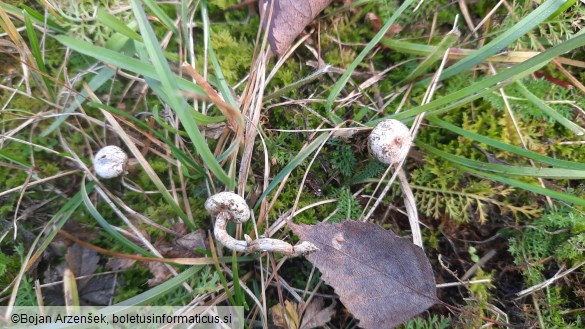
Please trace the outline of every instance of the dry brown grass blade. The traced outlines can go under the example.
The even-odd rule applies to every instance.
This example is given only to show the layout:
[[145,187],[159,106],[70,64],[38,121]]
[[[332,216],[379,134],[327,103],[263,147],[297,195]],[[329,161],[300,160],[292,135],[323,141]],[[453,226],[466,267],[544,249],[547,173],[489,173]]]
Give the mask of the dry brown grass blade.
[[64,230],[60,230],[58,234],[62,235],[68,239],[84,247],[95,251],[102,254],[115,257],[140,261],[151,262],[155,262],[175,264],[186,265],[207,265],[214,264],[214,260],[210,258],[159,258],[140,256],[141,255],[126,254],[115,252],[99,247],[87,242],[81,240]]
[[417,210],[415,198],[405,173],[401,167],[398,171],[398,178],[402,191],[404,195],[404,201],[406,210],[409,220],[414,244],[419,246],[419,247],[423,248],[423,244],[422,235],[420,229],[420,223]]
[[[511,51],[489,57],[485,60],[486,62],[503,63],[521,63],[531,58],[541,54],[541,52],[535,51]],[[459,60],[464,58],[470,55],[476,51],[472,49],[456,48],[451,48],[448,59],[453,60]],[[560,57],[556,59],[559,63],[572,66],[581,68],[585,68],[585,62],[573,59]]]
[[230,124],[233,128],[236,133],[240,131],[244,125],[244,121],[242,113],[238,109],[231,105],[225,102],[217,92],[213,88],[192,66],[187,63],[184,63],[181,68],[187,72],[196,82],[198,85],[202,87],[209,97],[210,100],[219,108],[222,113],[227,119]]
[[48,177],[36,180],[27,184],[23,184],[19,186],[0,192],[0,197],[4,196],[11,193],[21,190],[26,187],[30,187],[50,181],[59,178],[80,172],[79,168],[74,170],[68,171],[67,171]]
[[252,70],[256,71],[256,78],[250,91],[244,104],[250,104],[246,109],[246,115],[248,116],[249,120],[246,127],[246,131],[244,139],[244,149],[241,162],[238,180],[238,190],[244,192],[250,168],[255,139],[258,133],[258,127],[262,106],[265,87],[265,73],[268,60],[268,51],[264,49],[265,45],[261,48],[261,53],[253,66]]

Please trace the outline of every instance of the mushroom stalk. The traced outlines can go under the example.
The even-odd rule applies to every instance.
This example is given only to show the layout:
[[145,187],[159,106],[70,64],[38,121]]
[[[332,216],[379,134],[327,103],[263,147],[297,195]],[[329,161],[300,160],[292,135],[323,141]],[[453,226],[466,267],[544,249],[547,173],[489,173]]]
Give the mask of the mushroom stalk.
[[264,251],[281,253],[289,257],[296,257],[305,255],[313,252],[319,250],[316,246],[310,242],[306,241],[301,242],[295,245],[294,246],[284,241],[276,239],[268,238],[261,238],[252,241],[249,236],[245,236],[246,239],[248,239],[248,248],[249,252]]
[[234,238],[228,234],[226,229],[228,220],[230,219],[230,215],[225,212],[221,212],[217,214],[215,219],[214,234],[215,238],[223,245],[229,249],[238,252],[248,252],[248,243],[242,240],[238,240]]
[[304,255],[319,250],[312,242],[305,241],[293,246],[285,241],[269,238],[261,238],[254,240],[246,234],[244,240],[238,240],[229,235],[226,230],[228,221],[236,223],[242,223],[248,220],[250,216],[250,210],[242,197],[234,193],[228,192],[221,192],[210,197],[205,204],[205,208],[211,215],[215,217],[214,236],[220,243],[229,249],[239,252],[249,253],[258,252],[275,252],[283,254],[289,257],[295,257]]

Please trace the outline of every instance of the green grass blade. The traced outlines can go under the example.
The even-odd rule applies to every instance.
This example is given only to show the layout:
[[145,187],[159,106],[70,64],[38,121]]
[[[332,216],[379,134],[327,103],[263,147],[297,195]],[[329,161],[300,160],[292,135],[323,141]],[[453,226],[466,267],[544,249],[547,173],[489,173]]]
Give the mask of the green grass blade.
[[549,106],[539,98],[527,89],[520,81],[516,81],[516,85],[519,87],[518,89],[523,96],[530,102],[534,105],[544,113],[555,120],[578,136],[582,136],[585,132],[583,128],[571,121],[566,118]]
[[437,125],[443,128],[465,137],[505,151],[535,160],[558,168],[562,168],[585,171],[585,164],[552,158],[547,156],[512,145],[486,137],[482,135],[465,130],[452,124],[434,117],[427,117],[427,118],[431,124]]
[[541,187],[541,186],[536,185],[505,177],[491,173],[481,172],[473,169],[467,168],[466,170],[480,177],[496,181],[526,190],[535,193],[539,194],[567,202],[571,204],[577,204],[575,205],[585,206],[585,199],[580,198],[570,194],[559,192]]
[[8,152],[0,150],[0,158],[3,158],[13,163],[28,169],[31,170],[31,165],[21,161],[20,160],[15,158],[13,154],[11,154]]
[[62,27],[54,21],[51,17],[47,17],[28,6],[23,4],[19,8],[8,4],[5,2],[0,1],[0,7],[7,12],[16,17],[24,21],[23,13],[27,13],[34,22],[39,25],[48,27],[52,32],[65,33],[68,31]]
[[406,0],[394,13],[391,17],[356,58],[350,65],[334,86],[327,99],[326,105],[329,111],[332,111],[333,104],[336,98],[347,83],[353,72],[361,63],[367,55],[384,37],[386,33],[392,25],[403,12],[414,3],[418,2],[414,0]]
[[38,69],[42,72],[41,77],[45,85],[45,88],[53,100],[55,98],[55,94],[53,90],[53,83],[48,77],[48,72],[45,65],[42,54],[39,41],[30,16],[27,12],[24,12],[25,24],[29,43],[31,47],[31,51],[33,55]]
[[119,33],[125,36],[138,42],[142,42],[142,39],[138,33],[137,33],[129,27],[116,17],[105,10],[101,8],[98,9],[97,20],[109,27],[114,31]]
[[401,53],[417,55],[421,56],[425,56],[429,54],[435,50],[437,46],[433,46],[421,44],[399,40],[388,38],[383,38],[380,43],[385,46],[389,48],[397,51]]
[[[145,305],[175,290],[185,282],[195,276],[199,271],[203,269],[203,266],[192,266],[178,275],[155,287],[138,295],[111,306],[132,306]],[[110,313],[114,311],[107,307],[100,310],[103,313]]]
[[[441,80],[450,77],[478,64],[487,58],[505,49],[513,42],[547,19],[552,14],[564,4],[567,0],[548,0],[543,2],[540,6],[533,11],[513,26],[481,48],[471,55],[466,57],[450,67],[444,70],[440,78]],[[431,80],[426,80],[421,84],[427,84]]]
[[433,66],[436,62],[441,60],[445,53],[451,47],[458,41],[460,33],[459,31],[451,31],[446,35],[436,47],[433,47],[432,51],[427,56],[420,65],[416,68],[402,81],[397,85],[401,85],[410,82],[420,76],[428,72]]
[[231,305],[237,305],[234,299],[224,274],[224,272],[220,266],[214,242],[214,240],[210,238],[210,245],[211,257],[214,261],[214,267],[222,285],[225,293],[226,294]]
[[507,175],[545,178],[560,179],[585,179],[585,171],[581,170],[558,168],[541,168],[526,166],[518,166],[487,163],[469,159],[443,151],[421,142],[417,142],[416,145],[432,154],[443,158],[454,163],[477,170],[490,172]]
[[179,35],[179,32],[173,21],[155,1],[151,0],[142,0],[142,1],[154,14],[162,23],[168,29],[172,30],[175,35]]
[[[209,39],[207,39],[208,51],[208,57],[213,67],[215,76],[214,83],[215,86],[223,97],[226,102],[227,103],[239,109],[238,103],[235,99],[229,86],[224,76],[216,54],[213,48]],[[202,20],[204,27],[209,31],[209,27],[210,23],[208,15],[207,5],[207,1],[203,0],[200,5],[201,11]],[[209,33],[205,33],[205,37],[209,38]]]
[[148,23],[145,12],[138,0],[132,0],[132,7],[140,29],[141,34],[144,40],[144,44],[158,77],[156,78],[161,82],[162,88],[169,101],[169,104],[177,114],[185,130],[188,134],[195,147],[197,152],[213,174],[223,183],[229,188],[233,188],[233,182],[219,164],[213,155],[193,118],[188,112],[190,108],[187,102],[180,96],[178,84],[168,65],[152,28]]
[[298,88],[307,84],[327,73],[331,66],[326,66],[319,69],[307,76],[297,81],[285,86],[271,94],[264,97],[263,99],[264,101],[276,98]]
[[559,14],[565,11],[575,4],[576,2],[576,0],[567,0],[561,7],[548,17],[546,21],[550,21],[557,17]]
[[499,88],[514,81],[526,76],[540,68],[556,57],[569,51],[585,45],[585,33],[579,33],[579,35],[573,38],[551,48],[544,52],[495,75],[487,77],[467,87],[440,98],[421,106],[368,122],[367,126],[374,126],[380,121],[384,119],[392,118],[400,120],[414,117],[415,116],[426,111],[428,115],[436,115],[450,110],[471,101],[479,98],[489,92],[489,88]]
[[255,204],[254,208],[256,208],[260,205],[262,201],[283,179],[299,165],[303,162],[303,160],[307,157],[314,151],[323,143],[327,140],[330,134],[326,133],[322,133],[322,134],[315,138],[305,149],[300,152],[276,175],[267,188],[258,199],[257,203]]
[[234,251],[232,251],[232,266],[233,280],[234,298],[237,306],[241,306],[245,305],[245,296],[243,292],[243,290],[240,284],[239,275],[239,269],[237,253]]
[[[56,39],[64,45],[80,53],[94,58],[117,67],[121,69],[136,73],[157,80],[159,79],[158,74],[153,65],[122,54],[118,51],[98,46],[66,36],[57,36]],[[183,90],[194,93],[198,95],[206,96],[206,95],[202,88],[187,80],[176,76],[173,77],[177,80],[178,86]]]
[[82,182],[81,187],[81,196],[84,204],[86,208],[92,216],[98,223],[112,238],[128,248],[145,256],[150,257],[158,257],[143,248],[135,244],[129,240],[113,228],[101,215],[95,207],[91,202],[84,184]]

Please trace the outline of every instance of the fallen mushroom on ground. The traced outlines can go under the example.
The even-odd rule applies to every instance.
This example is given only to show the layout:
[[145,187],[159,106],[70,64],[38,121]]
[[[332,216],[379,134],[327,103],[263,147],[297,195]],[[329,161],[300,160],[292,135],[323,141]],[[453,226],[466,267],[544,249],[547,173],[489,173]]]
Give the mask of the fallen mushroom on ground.
[[226,229],[228,221],[236,223],[244,223],[250,218],[250,211],[244,199],[237,194],[230,192],[220,192],[208,198],[205,204],[206,210],[215,218],[214,235],[219,242],[230,250],[249,253],[258,252],[275,252],[283,254],[289,257],[295,257],[305,255],[319,249],[310,242],[304,241],[294,246],[284,241],[270,238],[261,238],[253,240],[248,235],[244,235],[245,240],[238,240],[232,237],[227,233]]

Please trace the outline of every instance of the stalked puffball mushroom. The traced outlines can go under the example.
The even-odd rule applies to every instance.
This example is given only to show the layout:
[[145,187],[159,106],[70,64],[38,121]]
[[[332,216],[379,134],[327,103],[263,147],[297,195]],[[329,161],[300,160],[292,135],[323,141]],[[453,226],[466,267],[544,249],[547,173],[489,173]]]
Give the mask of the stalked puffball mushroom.
[[250,217],[250,211],[244,199],[240,196],[231,192],[220,192],[208,198],[205,203],[205,209],[215,218],[214,235],[217,240],[223,245],[229,249],[239,252],[245,252],[249,253],[261,251],[276,252],[284,254],[290,257],[294,257],[306,254],[317,250],[316,246],[307,241],[302,242],[294,246],[282,240],[267,238],[261,238],[253,240],[247,235],[244,236],[245,240],[238,240],[232,237],[228,234],[226,229],[228,220],[237,223],[245,223]]
[[108,179],[117,177],[126,173],[128,161],[128,156],[120,147],[109,145],[99,150],[94,157],[93,163],[96,174],[101,178]]
[[412,139],[409,128],[399,121],[394,119],[390,119],[379,122],[372,131],[369,137],[369,146],[371,151],[378,160],[386,164],[392,165],[393,164],[398,163],[404,159],[408,153],[412,142]]
[[235,239],[226,232],[227,222],[231,221],[235,223],[245,223],[250,217],[250,211],[244,199],[237,194],[230,192],[220,192],[208,198],[205,203],[205,208],[215,219],[214,234],[217,240],[229,249],[244,253],[247,249],[247,242]]

